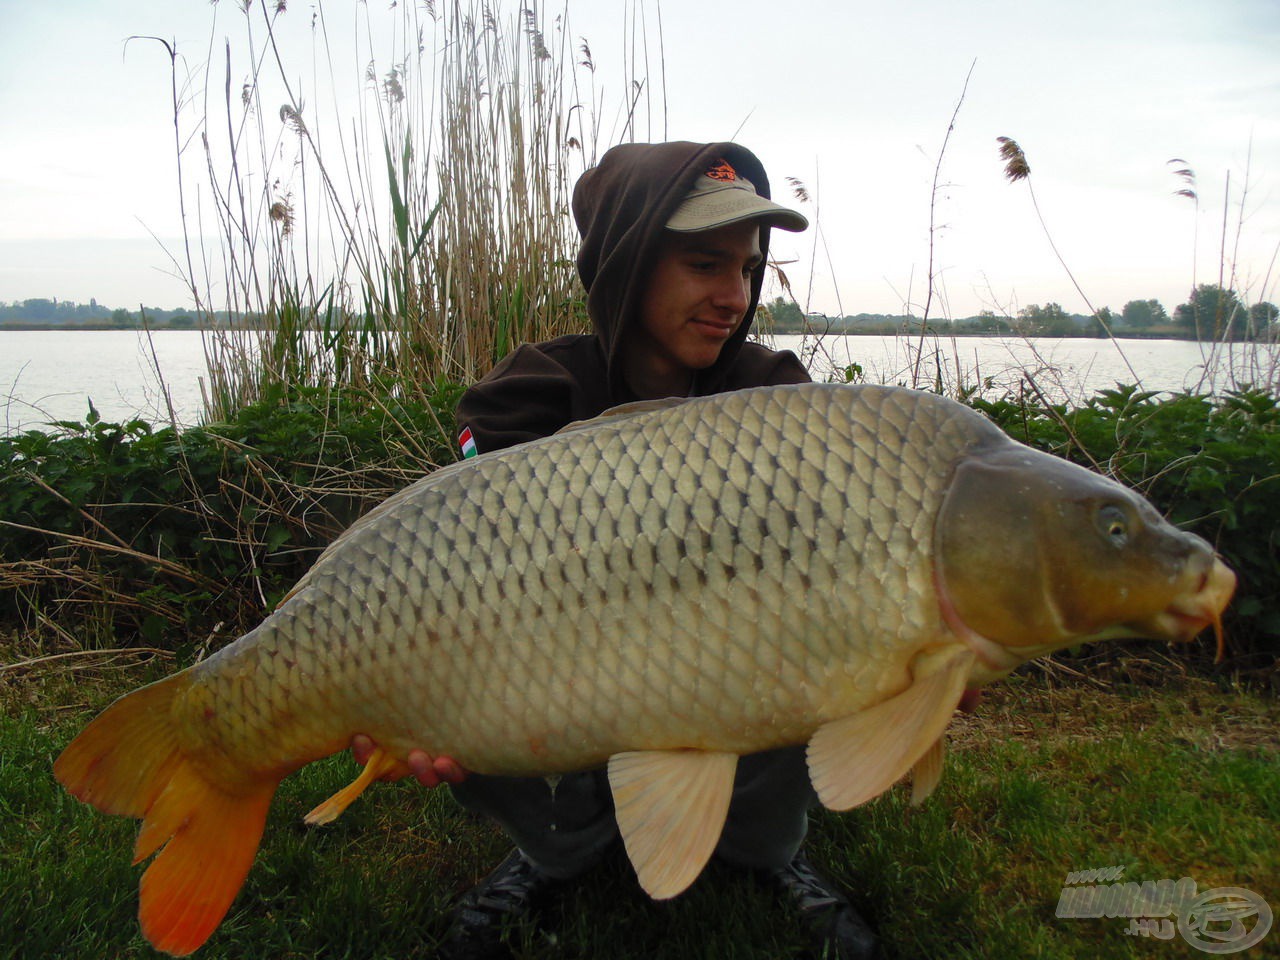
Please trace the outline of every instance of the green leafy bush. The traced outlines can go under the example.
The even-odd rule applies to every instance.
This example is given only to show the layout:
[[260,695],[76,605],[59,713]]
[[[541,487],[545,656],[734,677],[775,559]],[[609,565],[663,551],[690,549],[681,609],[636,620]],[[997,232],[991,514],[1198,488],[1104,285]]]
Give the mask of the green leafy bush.
[[170,427],[155,429],[141,419],[123,424],[103,422],[92,407],[84,422],[57,422],[55,432],[32,431],[0,440],[0,620],[29,631],[42,626],[83,647],[141,642],[169,647],[219,630],[233,636],[260,620],[336,534],[374,503],[434,467],[452,459],[453,408],[461,388],[443,383],[424,401],[383,397],[376,403],[314,388],[280,389],[226,421],[178,431]]

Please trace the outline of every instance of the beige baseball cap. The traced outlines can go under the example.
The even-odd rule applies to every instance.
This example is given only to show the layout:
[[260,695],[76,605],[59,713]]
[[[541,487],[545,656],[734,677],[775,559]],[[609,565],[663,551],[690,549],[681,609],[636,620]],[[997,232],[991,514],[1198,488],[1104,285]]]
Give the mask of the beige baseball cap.
[[807,218],[798,212],[774,203],[758,194],[754,185],[742,176],[724,159],[718,159],[700,176],[666,224],[667,229],[677,232],[702,232],[751,218],[766,219],[769,224],[791,232],[804,231],[809,225]]

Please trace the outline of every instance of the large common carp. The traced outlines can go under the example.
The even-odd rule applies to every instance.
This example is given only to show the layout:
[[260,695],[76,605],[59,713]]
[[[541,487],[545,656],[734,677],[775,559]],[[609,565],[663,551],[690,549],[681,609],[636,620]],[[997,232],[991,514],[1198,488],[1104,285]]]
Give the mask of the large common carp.
[[104,811],[142,818],[135,859],[160,851],[140,882],[143,933],[161,950],[186,955],[205,941],[231,904],[255,856],[271,796],[285,775],[368,734],[381,746],[358,782],[315,815],[331,818],[370,780],[420,747],[482,774],[537,775],[608,765],[620,830],[642,886],[655,897],[675,896],[697,877],[718,841],[738,755],[806,742],[811,778],[824,805],[843,810],[876,797],[914,768],[914,798],[926,796],[941,774],[943,733],[964,692],[998,678],[1032,657],[1081,641],[1133,636],[1188,640],[1219,620],[1236,578],[1202,539],[1169,526],[1143,497],[1094,473],[1014,442],[981,415],[951,400],[899,388],[810,384],[748,390],[705,398],[624,408],[540,440],[445,467],[393,496],[340,536],[263,624],[200,664],[121,698],[88,726],[57,759],[55,773],[73,794]]

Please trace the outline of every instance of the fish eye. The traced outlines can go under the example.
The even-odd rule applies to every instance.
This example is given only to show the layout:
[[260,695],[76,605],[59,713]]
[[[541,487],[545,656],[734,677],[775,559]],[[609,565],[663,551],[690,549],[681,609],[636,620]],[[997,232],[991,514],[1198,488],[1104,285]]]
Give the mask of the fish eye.
[[1128,542],[1129,536],[1130,521],[1125,512],[1119,507],[1113,504],[1102,506],[1098,511],[1095,520],[1099,530],[1107,540],[1117,547],[1123,546]]

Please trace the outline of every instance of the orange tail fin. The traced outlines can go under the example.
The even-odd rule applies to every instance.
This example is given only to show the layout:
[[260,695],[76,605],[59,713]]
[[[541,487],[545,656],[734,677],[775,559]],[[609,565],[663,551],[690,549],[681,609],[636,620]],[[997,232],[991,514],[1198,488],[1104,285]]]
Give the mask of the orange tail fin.
[[135,848],[135,863],[161,850],[141,880],[139,917],[144,934],[157,949],[183,957],[205,942],[225,914],[245,879],[259,845],[270,801],[280,781],[269,778],[229,784],[213,784],[199,766],[184,754],[175,732],[179,725],[172,711],[174,700],[192,683],[185,671],[121,698],[87,726],[55,761],[54,774],[73,795],[105,812],[144,819]]

